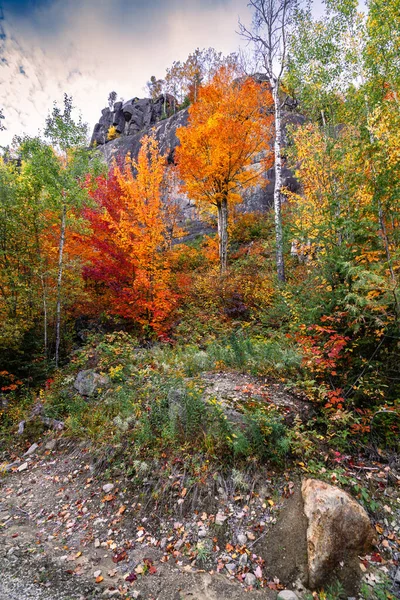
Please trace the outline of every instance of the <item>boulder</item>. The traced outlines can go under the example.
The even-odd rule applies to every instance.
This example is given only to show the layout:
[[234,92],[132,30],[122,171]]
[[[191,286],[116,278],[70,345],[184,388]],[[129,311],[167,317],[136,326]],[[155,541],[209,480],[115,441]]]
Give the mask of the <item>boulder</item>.
[[83,396],[89,397],[94,395],[100,389],[108,386],[109,382],[109,378],[107,376],[101,375],[97,373],[94,370],[90,369],[88,370],[84,370],[79,372],[75,380],[74,384],[74,388]]
[[302,482],[302,492],[305,514],[308,520],[307,537],[309,588],[316,589],[322,586],[330,579],[333,570],[337,568],[342,561],[346,565],[352,561],[356,560],[358,555],[362,555],[369,551],[374,541],[374,532],[366,511],[347,493],[337,487],[318,480],[307,479]]
[[296,593],[290,590],[283,590],[278,593],[277,600],[298,600]]

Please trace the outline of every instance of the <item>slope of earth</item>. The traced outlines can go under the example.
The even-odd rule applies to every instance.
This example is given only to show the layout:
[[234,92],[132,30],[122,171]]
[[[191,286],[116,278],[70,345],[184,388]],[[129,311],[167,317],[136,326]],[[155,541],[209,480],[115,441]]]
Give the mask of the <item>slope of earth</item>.
[[[46,450],[44,444],[14,472],[3,478],[0,494],[0,518],[2,538],[0,561],[2,576],[0,583],[0,598],[38,598],[86,599],[102,594],[109,597],[135,597],[148,598],[213,600],[241,598],[245,587],[249,592],[245,597],[256,600],[262,594],[255,590],[256,576],[246,578],[246,574],[260,569],[261,560],[251,549],[256,539],[260,516],[263,512],[271,523],[275,520],[269,505],[266,511],[257,502],[257,512],[239,506],[237,497],[236,506],[228,509],[229,518],[234,519],[238,538],[230,545],[218,548],[218,537],[225,541],[224,524],[228,501],[223,489],[216,513],[201,511],[206,502],[200,503],[196,510],[178,520],[179,514],[160,518],[154,510],[147,511],[130,490],[128,480],[115,480],[107,483],[92,475],[93,465],[87,446],[78,447],[61,440],[55,448],[51,442]],[[273,598],[277,595],[267,587],[261,597]],[[236,546],[242,559],[237,564],[232,557]],[[220,554],[216,568],[212,568],[212,554]],[[240,572],[243,576],[241,585],[233,576]],[[203,542],[204,552],[199,551],[199,543]]]
[[[399,577],[400,512],[399,495],[400,473],[395,459],[377,455],[376,461],[321,451],[321,461],[290,463],[278,470],[269,465],[251,461],[245,469],[210,467],[208,459],[199,465],[200,476],[194,480],[180,456],[128,461],[130,447],[94,446],[88,442],[72,440],[64,433],[55,437],[46,433],[26,452],[20,449],[17,455],[7,454],[15,466],[4,469],[0,484],[0,571],[0,600],[84,600],[97,597],[138,598],[145,600],[231,600],[264,598],[274,600],[281,589],[288,588],[306,599],[305,583],[307,570],[306,527],[300,492],[301,476],[321,478],[346,487],[364,501],[379,537],[379,546],[368,556],[360,557],[359,570],[370,593],[361,598],[394,598],[400,589],[396,582]],[[288,426],[297,414],[306,422],[311,408],[302,399],[290,393],[279,383],[237,372],[210,372],[202,372],[205,400],[215,398],[231,420],[241,426],[243,410],[249,402],[266,402],[277,406],[283,413]],[[384,586],[390,595],[374,595],[375,586]],[[354,581],[348,580],[345,587],[353,597]]]

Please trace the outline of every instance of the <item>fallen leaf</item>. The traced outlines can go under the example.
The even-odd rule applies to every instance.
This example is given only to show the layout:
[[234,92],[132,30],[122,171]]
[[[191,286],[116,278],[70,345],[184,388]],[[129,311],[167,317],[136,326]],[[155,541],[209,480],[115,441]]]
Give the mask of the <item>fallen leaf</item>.
[[116,554],[112,557],[112,561],[115,563],[118,563],[126,559],[127,558],[127,554],[125,550],[124,550],[121,552]]
[[143,565],[137,565],[135,569],[135,573],[139,574],[143,574],[144,570],[144,569]]
[[111,494],[107,494],[107,495],[103,497],[101,501],[104,503],[105,502],[109,502],[115,499],[115,495]]

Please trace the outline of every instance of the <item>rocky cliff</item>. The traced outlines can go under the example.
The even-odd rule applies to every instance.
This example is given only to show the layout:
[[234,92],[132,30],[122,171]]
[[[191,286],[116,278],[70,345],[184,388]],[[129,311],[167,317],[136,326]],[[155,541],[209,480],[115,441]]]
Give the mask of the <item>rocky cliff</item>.
[[[103,109],[101,118],[94,128],[91,145],[96,145],[110,165],[113,159],[123,159],[129,152],[132,157],[137,157],[143,136],[151,134],[157,139],[162,154],[166,155],[169,163],[174,164],[174,152],[179,143],[176,132],[179,127],[186,126],[188,122],[188,108],[175,112],[176,102],[172,96],[162,95],[157,100],[133,98],[124,104],[120,102],[115,104],[113,112],[107,108]],[[271,207],[273,202],[274,176],[274,169],[269,169],[265,176],[268,183],[263,187],[257,187],[246,190],[240,209],[246,212],[264,211]],[[305,119],[302,115],[289,111],[284,113],[282,121],[283,125],[283,140],[286,145],[288,126],[304,124]],[[298,191],[299,184],[290,169],[283,167],[283,185],[292,191]],[[185,218],[197,222],[193,206],[186,197],[180,195],[180,203],[185,213]],[[112,126],[117,137],[108,141],[108,132]]]

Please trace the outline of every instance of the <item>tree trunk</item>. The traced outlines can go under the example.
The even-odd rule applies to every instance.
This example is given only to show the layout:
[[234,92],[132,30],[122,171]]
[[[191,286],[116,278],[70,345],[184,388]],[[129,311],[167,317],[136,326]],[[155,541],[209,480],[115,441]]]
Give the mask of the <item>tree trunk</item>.
[[44,278],[42,273],[41,277],[42,291],[43,306],[44,322],[44,351],[46,359],[48,358],[48,322],[47,305],[47,301],[46,286]]
[[227,198],[223,198],[217,205],[218,213],[218,225],[219,247],[220,268],[221,274],[225,273],[227,269],[227,259],[228,237],[228,207]]
[[282,140],[281,139],[281,108],[279,98],[279,85],[274,79],[271,83],[273,94],[275,117],[275,131],[274,154],[275,186],[274,184],[274,214],[276,242],[276,260],[278,281],[286,282],[285,273],[283,247],[283,235],[281,211],[282,166],[281,149]]
[[56,337],[55,360],[55,365],[58,369],[59,360],[60,338],[61,312],[61,295],[62,283],[63,261],[63,255],[65,239],[66,219],[66,204],[63,204],[62,211],[61,226],[59,246],[58,278],[57,279],[57,296],[56,319]]

